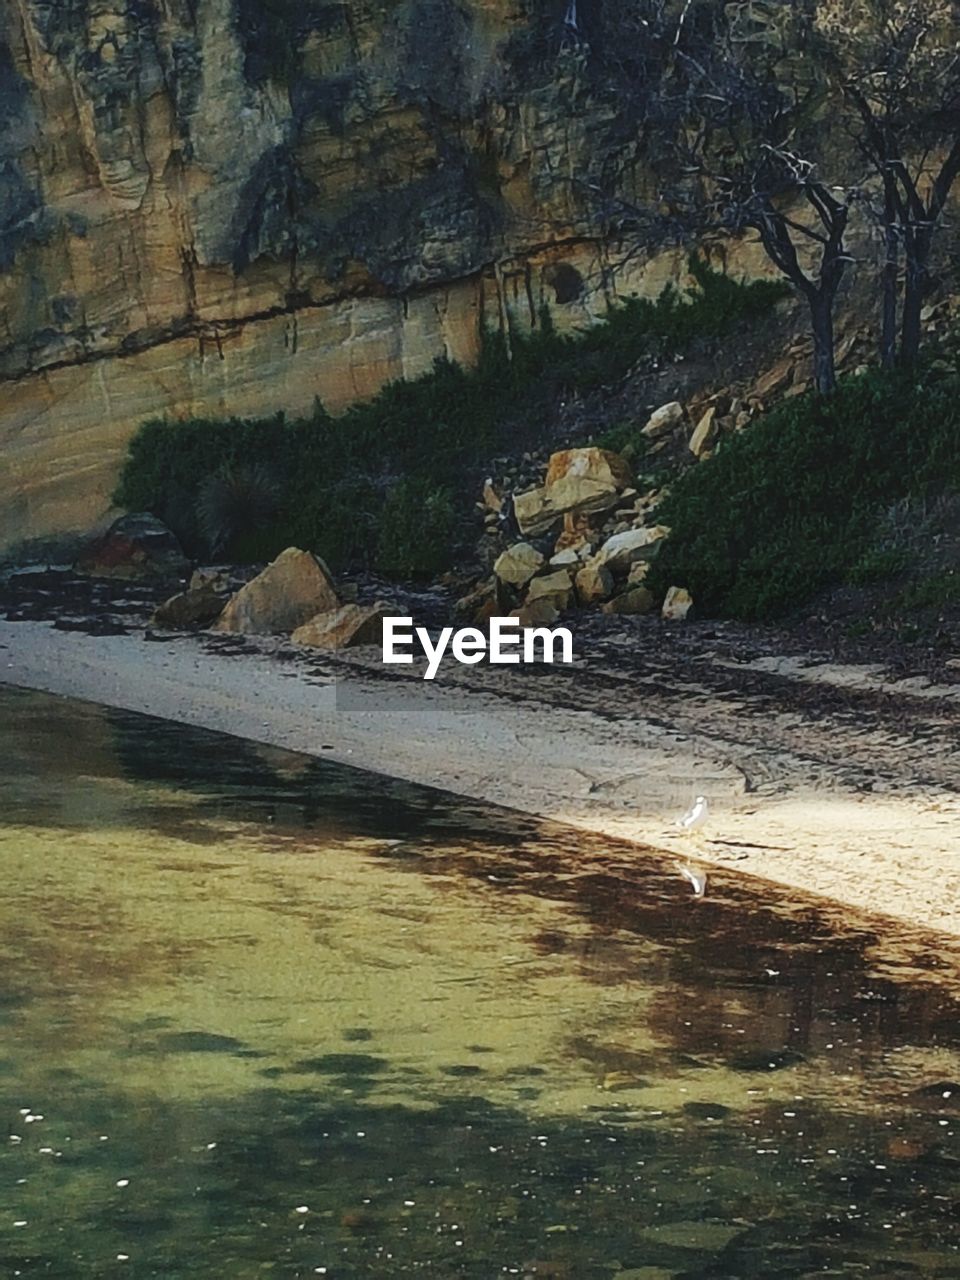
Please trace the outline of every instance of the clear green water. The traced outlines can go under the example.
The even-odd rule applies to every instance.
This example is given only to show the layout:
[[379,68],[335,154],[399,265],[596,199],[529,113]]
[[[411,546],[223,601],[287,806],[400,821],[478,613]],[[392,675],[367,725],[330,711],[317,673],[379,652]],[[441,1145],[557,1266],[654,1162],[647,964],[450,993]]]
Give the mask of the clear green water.
[[698,903],[672,869],[636,850],[272,749],[62,700],[0,689],[0,1276],[81,1277],[534,1277],[663,1280],[667,1277],[960,1276],[960,1152],[955,1121],[960,1098],[960,1031],[952,958],[924,940],[835,919],[813,903],[712,878],[709,896]]

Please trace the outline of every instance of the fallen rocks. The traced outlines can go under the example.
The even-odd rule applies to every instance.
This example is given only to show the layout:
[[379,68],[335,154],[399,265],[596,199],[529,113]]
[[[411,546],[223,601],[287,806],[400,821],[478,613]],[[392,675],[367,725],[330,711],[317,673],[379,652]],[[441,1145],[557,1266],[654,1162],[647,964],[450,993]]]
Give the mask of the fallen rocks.
[[[506,534],[502,524],[498,532],[493,576],[479,581],[475,589],[456,602],[456,616],[482,626],[498,614],[509,614],[529,625],[547,625],[572,606],[601,608],[610,615],[640,615],[655,612],[661,601],[647,585],[648,570],[671,531],[664,525],[648,524],[667,491],[663,486],[641,491],[634,486],[630,465],[621,454],[593,446],[553,452],[545,466],[543,484],[514,496],[507,491],[503,503],[514,503],[517,522],[529,535],[504,548]],[[713,393],[707,401],[699,401],[690,448],[704,457],[719,432],[732,429],[732,420],[718,415],[737,406],[728,394]],[[688,421],[688,413],[678,401],[662,406],[651,419],[655,431],[668,431]],[[477,508],[486,511],[490,499],[488,482]],[[682,603],[670,606],[680,616]],[[549,539],[536,536],[549,529]],[[480,565],[491,561],[478,555]]]
[[183,579],[189,571],[190,566],[175,535],[164,523],[150,513],[131,513],[116,520],[103,535],[92,542],[75,563],[73,571],[87,576],[139,581],[155,578]]
[[363,606],[351,603],[330,611],[322,612],[294,630],[291,638],[295,644],[333,650],[369,644],[383,646],[383,619],[392,615],[392,611],[383,605]]
[[682,621],[688,618],[693,607],[693,601],[692,597],[687,589],[675,586],[668,589],[662,606],[661,613],[662,618],[667,621]]
[[291,632],[319,614],[337,609],[339,602],[330,576],[325,566],[311,553],[292,547],[284,551],[258,575],[243,587],[229,600],[216,626],[215,630],[248,634],[285,634]]
[[513,586],[522,587],[542,568],[545,562],[543,555],[527,542],[519,542],[510,547],[499,556],[493,567],[494,573],[499,580]]

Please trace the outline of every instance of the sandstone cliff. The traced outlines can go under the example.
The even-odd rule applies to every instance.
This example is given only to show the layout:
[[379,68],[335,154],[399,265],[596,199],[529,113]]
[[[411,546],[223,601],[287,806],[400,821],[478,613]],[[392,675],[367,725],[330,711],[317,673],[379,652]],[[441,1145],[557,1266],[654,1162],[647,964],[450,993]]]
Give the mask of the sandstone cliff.
[[598,226],[592,190],[613,186],[639,201],[657,197],[641,138],[628,125],[620,97],[631,68],[602,54],[613,42],[598,2],[593,39],[581,4],[581,39],[564,26],[563,0],[0,0],[0,450],[0,549],[89,528],[104,516],[126,441],[139,422],[153,415],[247,415],[308,410],[317,395],[334,411],[391,379],[424,371],[439,354],[468,362],[475,355],[481,321],[529,323],[546,302],[563,325],[582,324],[604,309],[615,290],[656,290],[682,260],[676,250],[649,263],[618,260],[615,228]]

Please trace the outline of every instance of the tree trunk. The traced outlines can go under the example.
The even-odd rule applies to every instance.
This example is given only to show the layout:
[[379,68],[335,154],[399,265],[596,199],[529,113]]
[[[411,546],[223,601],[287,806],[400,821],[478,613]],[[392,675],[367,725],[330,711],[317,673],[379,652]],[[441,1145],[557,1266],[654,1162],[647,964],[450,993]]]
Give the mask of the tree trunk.
[[919,357],[921,338],[921,314],[928,285],[926,263],[929,252],[929,243],[925,247],[919,239],[907,248],[901,338],[900,360],[904,366],[915,365]]
[[808,294],[814,343],[814,378],[816,389],[819,394],[830,394],[836,387],[836,376],[833,310],[834,294],[825,294],[821,289]]
[[889,370],[895,366],[897,354],[897,302],[899,263],[899,248],[897,210],[894,194],[888,188],[885,199],[884,216],[885,257],[881,275],[882,301],[880,356],[882,368]]

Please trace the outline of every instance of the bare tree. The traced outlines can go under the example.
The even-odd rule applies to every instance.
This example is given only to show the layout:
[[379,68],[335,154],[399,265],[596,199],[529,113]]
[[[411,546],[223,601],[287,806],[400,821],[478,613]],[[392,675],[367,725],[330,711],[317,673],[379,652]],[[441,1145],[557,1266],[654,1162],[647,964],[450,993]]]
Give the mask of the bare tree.
[[808,305],[814,348],[814,380],[818,392],[828,393],[836,387],[834,315],[838,291],[851,258],[844,242],[856,187],[842,187],[824,179],[812,157],[817,151],[819,84],[813,81],[804,63],[802,13],[788,12],[789,27],[771,32],[742,26],[744,6],[731,5],[718,12],[709,28],[688,19],[677,31],[677,61],[688,86],[676,145],[680,171],[697,177],[699,188],[693,195],[704,229],[720,228],[739,234],[754,228],[768,257]]
[[[813,19],[816,52],[852,113],[851,130],[881,189],[876,209],[883,236],[884,258],[881,274],[881,362],[886,366],[915,363],[920,350],[922,306],[931,286],[930,262],[936,234],[943,223],[947,200],[960,171],[960,47],[958,43],[958,6],[955,0],[820,0]],[[901,259],[904,265],[898,351],[897,340]]]
[[723,176],[717,180],[719,215],[718,222],[736,233],[748,228],[756,229],[766,254],[807,303],[814,345],[814,381],[817,391],[825,395],[836,387],[834,316],[837,294],[847,266],[852,260],[844,247],[852,194],[827,185],[817,177],[815,166],[787,149],[766,144],[758,158],[737,177]]

